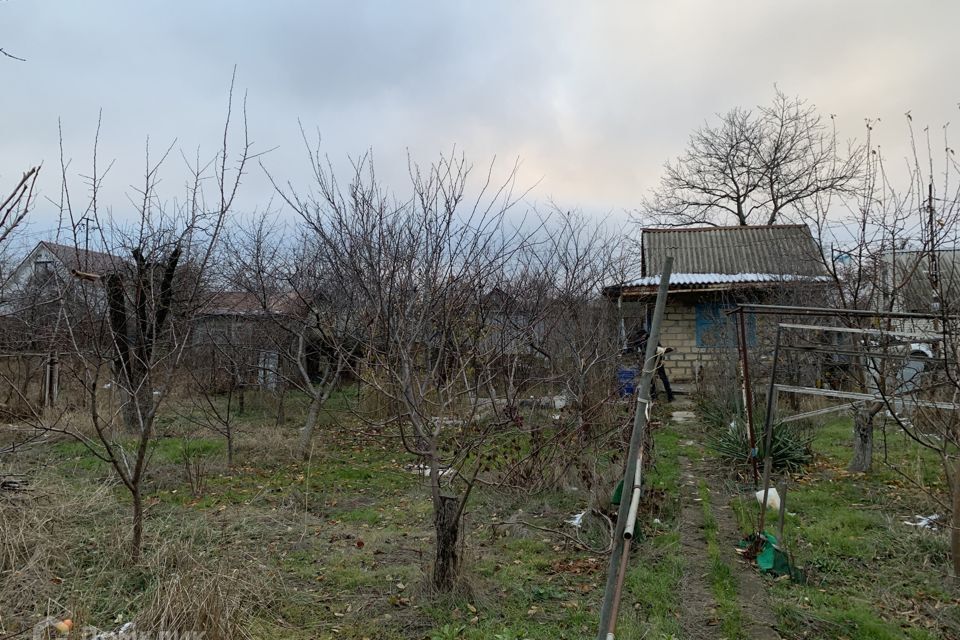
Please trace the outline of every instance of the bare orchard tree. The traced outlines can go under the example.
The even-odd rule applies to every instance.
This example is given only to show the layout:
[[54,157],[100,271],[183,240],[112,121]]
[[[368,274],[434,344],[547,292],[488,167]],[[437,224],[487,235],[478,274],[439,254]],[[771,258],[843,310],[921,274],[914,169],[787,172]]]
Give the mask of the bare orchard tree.
[[388,399],[397,412],[387,419],[398,431],[406,449],[424,463],[433,509],[436,544],[431,583],[439,592],[455,589],[460,571],[461,520],[483,461],[484,445],[495,431],[513,423],[496,397],[497,365],[504,341],[486,338],[499,329],[489,305],[497,305],[494,292],[503,281],[505,267],[525,241],[520,232],[510,231],[505,217],[516,201],[512,188],[514,171],[499,186],[488,176],[478,185],[470,185],[471,167],[461,158],[445,158],[430,167],[411,166],[412,194],[400,202],[385,192],[376,178],[368,157],[357,163],[349,184],[342,188],[317,152],[311,151],[316,185],[309,193],[282,188],[285,199],[300,214],[310,230],[327,281],[337,289],[337,304],[355,308],[358,321],[351,325],[353,341],[363,356],[352,365],[352,372],[367,386]]
[[300,457],[305,460],[310,456],[312,440],[322,409],[339,383],[353,350],[350,332],[352,305],[342,304],[340,295],[325,272],[326,264],[312,237],[303,237],[296,241],[288,241],[267,216],[261,216],[250,229],[238,228],[228,241],[228,278],[232,285],[255,298],[261,312],[259,344],[252,347],[276,355],[276,363],[260,373],[277,377],[277,383],[300,390],[308,396],[309,403],[297,448]]
[[21,225],[34,202],[34,190],[37,178],[40,170],[40,166],[34,166],[24,172],[20,179],[0,203],[0,249],[4,246],[15,230]]
[[[30,168],[24,172],[19,180],[0,201],[0,267],[4,266],[12,240],[23,223],[35,200],[34,190],[40,169],[39,165]],[[0,376],[27,411],[25,415],[26,421],[30,423],[26,429],[13,428],[14,432],[10,434],[10,440],[0,441],[0,455],[14,451],[26,444],[37,441],[44,434],[41,429],[35,428],[44,424],[44,418],[36,403],[30,402],[24,393],[23,386],[30,376],[15,376],[19,379],[11,379],[4,370]],[[17,304],[0,314],[0,322],[5,322],[4,331],[8,334],[3,342],[8,343],[18,332],[11,327],[9,323],[20,324],[21,314],[16,312],[23,312],[35,314],[45,306],[42,298],[34,297],[28,301],[25,306]],[[0,298],[5,304],[10,302],[8,298],[9,275],[5,269],[0,269]],[[25,332],[30,334],[30,342],[37,341],[37,335],[32,332]],[[10,348],[11,344],[5,344],[5,348]]]
[[513,285],[506,317],[519,349],[504,352],[510,356],[505,393],[511,407],[521,408],[531,394],[550,406],[551,421],[537,422],[534,413],[526,412],[524,429],[529,439],[527,451],[506,474],[506,481],[532,488],[554,488],[563,484],[572,468],[578,473],[577,484],[589,490],[599,488],[598,463],[611,438],[618,437],[624,418],[617,396],[616,371],[624,347],[615,306],[601,296],[604,287],[628,280],[630,268],[622,234],[591,222],[578,214],[555,211],[539,225],[536,242],[530,242],[518,254],[509,280]]
[[888,253],[884,262],[886,293],[892,299],[895,310],[930,314],[930,320],[899,320],[895,328],[931,335],[930,341],[911,341],[910,345],[896,344],[891,349],[896,357],[886,368],[877,363],[871,368],[881,400],[876,411],[892,421],[912,440],[935,454],[940,463],[949,497],[945,505],[934,490],[924,487],[952,516],[949,523],[951,555],[955,580],[960,581],[960,262],[957,251],[960,229],[960,171],[944,127],[943,154],[941,164],[935,160],[928,127],[925,145],[917,143],[909,113],[907,117],[912,147],[916,150],[911,165],[909,186],[897,193],[905,219],[886,220],[885,229],[891,236],[921,229],[920,242]]
[[[842,311],[836,318],[843,326],[863,331],[894,331],[898,324],[890,317],[881,321],[855,312],[874,311],[881,314],[902,311],[905,292],[921,276],[926,261],[901,259],[914,252],[923,240],[917,237],[917,231],[925,226],[926,196],[919,163],[914,158],[905,188],[899,189],[874,141],[874,123],[867,121],[865,143],[861,150],[861,177],[854,189],[840,195],[824,193],[812,199],[802,218],[808,224],[820,248],[820,258],[831,283],[833,305]],[[890,337],[872,338],[868,332],[865,338],[852,340],[845,346],[859,355],[850,356],[843,382],[861,393],[891,393],[887,386],[896,373],[887,369],[896,363],[887,357],[899,348]],[[867,472],[873,467],[875,421],[884,409],[883,401],[860,402],[855,406],[853,426],[853,453],[848,469],[854,472]],[[867,354],[879,352],[885,357],[870,359]]]
[[[834,283],[834,296],[841,324],[860,331],[840,347],[854,354],[847,371],[855,389],[871,397],[854,404],[853,455],[848,469],[858,472],[869,472],[878,458],[874,452],[875,423],[879,420],[895,424],[906,437],[936,454],[949,495],[946,502],[935,488],[920,487],[952,514],[951,549],[955,575],[960,574],[960,425],[957,408],[960,403],[960,345],[957,302],[960,291],[960,272],[956,269],[957,242],[960,237],[960,191],[954,154],[945,133],[942,165],[938,168],[927,128],[926,144],[918,143],[909,113],[906,117],[913,154],[901,179],[885,167],[881,153],[872,144],[874,123],[868,121],[864,179],[853,197],[818,199],[807,220],[821,244],[824,264]],[[891,466],[884,447],[883,463]],[[913,478],[893,467],[909,481]]]
[[[234,154],[229,149],[232,97],[231,89],[222,147],[213,161],[188,166],[192,177],[184,207],[173,210],[163,207],[157,189],[161,169],[170,149],[155,161],[148,153],[143,185],[138,189],[136,222],[131,228],[99,209],[98,198],[103,176],[94,168],[89,179],[91,198],[82,217],[95,223],[100,230],[97,240],[114,258],[90,271],[74,270],[74,277],[83,282],[81,305],[63,308],[63,320],[72,344],[72,355],[80,363],[75,374],[85,393],[93,433],[71,426],[58,429],[82,442],[91,453],[108,464],[131,496],[131,558],[138,562],[143,541],[144,487],[156,417],[172,386],[188,346],[201,292],[206,288],[210,264],[251,154],[244,121],[240,150]],[[80,214],[65,197],[63,219],[69,220],[78,255],[84,255],[86,240],[78,234]],[[217,185],[216,194],[203,193],[207,182]],[[64,193],[68,193],[68,177],[64,171]]]
[[790,97],[777,89],[772,103],[752,111],[737,107],[693,132],[682,156],[665,165],[660,185],[643,204],[638,214],[641,222],[678,226],[701,224],[716,225],[772,225],[806,209],[813,198],[821,194],[843,193],[856,184],[861,154],[855,149],[841,155],[832,121],[826,122],[813,105],[798,97]]
[[245,372],[250,368],[247,363],[248,353],[247,345],[235,339],[228,328],[215,338],[202,324],[194,330],[194,336],[201,335],[200,340],[195,339],[192,351],[193,366],[184,366],[192,391],[178,415],[189,424],[210,431],[223,437],[226,447],[226,465],[232,469],[234,463],[238,416],[244,412],[245,388]]

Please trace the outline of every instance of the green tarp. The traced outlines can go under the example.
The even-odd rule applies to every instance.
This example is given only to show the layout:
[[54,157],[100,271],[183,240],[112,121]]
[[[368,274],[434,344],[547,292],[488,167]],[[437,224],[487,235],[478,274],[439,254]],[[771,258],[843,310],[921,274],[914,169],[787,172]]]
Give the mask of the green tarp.
[[[762,573],[769,573],[775,576],[789,576],[794,582],[805,582],[802,570],[792,567],[789,556],[777,546],[777,538],[772,534],[766,531],[760,536],[762,544],[758,544],[759,550],[755,558],[758,567]],[[748,549],[755,546],[757,539],[757,533],[752,535],[740,541],[738,545],[739,549]]]

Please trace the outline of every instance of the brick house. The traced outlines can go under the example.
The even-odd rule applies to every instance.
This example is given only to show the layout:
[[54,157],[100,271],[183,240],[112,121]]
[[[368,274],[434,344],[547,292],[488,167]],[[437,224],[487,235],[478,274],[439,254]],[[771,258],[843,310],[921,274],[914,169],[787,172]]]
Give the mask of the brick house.
[[[716,357],[718,352],[735,347],[734,323],[723,312],[741,302],[784,302],[801,299],[808,303],[812,295],[822,295],[827,275],[820,252],[807,225],[753,226],[643,229],[641,237],[641,275],[639,279],[605,288],[604,295],[618,305],[622,333],[625,339],[638,327],[648,327],[659,285],[661,270],[666,256],[673,256],[674,260],[665,315],[661,330],[660,344],[674,349],[664,365],[672,381],[696,381],[703,366]],[[747,317],[748,342],[755,342],[757,329],[754,318]]]

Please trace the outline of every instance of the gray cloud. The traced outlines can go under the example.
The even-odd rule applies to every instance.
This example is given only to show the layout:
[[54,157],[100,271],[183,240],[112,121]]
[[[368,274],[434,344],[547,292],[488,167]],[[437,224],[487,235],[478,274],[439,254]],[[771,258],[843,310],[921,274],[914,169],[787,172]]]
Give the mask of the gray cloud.
[[[836,113],[844,137],[861,136],[863,117],[883,117],[879,134],[889,155],[905,154],[904,111],[911,108],[916,122],[938,126],[956,115],[957,90],[949,78],[958,49],[951,32],[960,15],[960,4],[939,2],[918,10],[903,2],[749,1],[726,3],[682,0],[668,3],[615,1],[372,2],[128,2],[113,0],[96,2],[12,0],[0,5],[0,45],[28,59],[26,63],[0,60],[4,133],[0,178],[8,180],[30,162],[45,161],[44,194],[57,195],[57,117],[62,118],[73,175],[87,168],[98,110],[103,109],[102,158],[117,160],[106,193],[118,211],[126,206],[121,192],[139,177],[147,135],[158,148],[175,139],[191,154],[198,146],[212,155],[219,139],[231,68],[238,65],[238,86],[249,91],[250,133],[261,149],[278,146],[264,161],[274,173],[301,182],[307,175],[296,121],[321,130],[325,151],[337,161],[374,147],[381,175],[402,190],[408,152],[425,161],[455,146],[483,166],[495,155],[506,165],[521,157],[521,186],[538,184],[531,197],[597,213],[630,209],[657,180],[663,161],[681,151],[689,132],[717,111],[769,100],[773,84],[810,99],[826,113]],[[248,180],[243,206],[261,206],[271,197],[269,186],[257,170]],[[182,178],[175,158],[165,186],[173,196]]]

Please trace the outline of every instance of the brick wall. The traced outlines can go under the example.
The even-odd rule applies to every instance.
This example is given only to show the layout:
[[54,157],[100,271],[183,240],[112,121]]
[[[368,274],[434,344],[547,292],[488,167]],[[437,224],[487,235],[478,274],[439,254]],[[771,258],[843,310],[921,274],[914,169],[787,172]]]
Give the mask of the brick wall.
[[[671,381],[685,382],[694,380],[703,362],[712,358],[710,351],[696,346],[696,319],[695,308],[696,298],[671,296],[668,301],[661,329],[660,343],[665,347],[671,347],[675,350],[669,354],[665,361],[665,368]],[[646,305],[641,303],[631,301],[623,304],[622,311],[628,333],[633,326],[644,324]]]
[[661,329],[660,344],[666,347],[671,347],[674,351],[669,354],[665,361],[665,368],[670,379],[680,381],[694,380],[698,367],[700,351],[696,346],[696,327],[695,308],[691,306],[668,300]]
[[[699,302],[715,300],[715,298],[695,295],[673,294],[667,300],[667,305],[660,330],[660,344],[666,347],[672,347],[673,351],[667,355],[664,365],[671,381],[684,382],[696,381],[704,364],[717,358],[717,351],[697,346],[697,317],[695,305]],[[634,326],[645,325],[647,304],[637,301],[623,302],[621,311],[628,334]],[[652,312],[652,301],[650,307]]]

